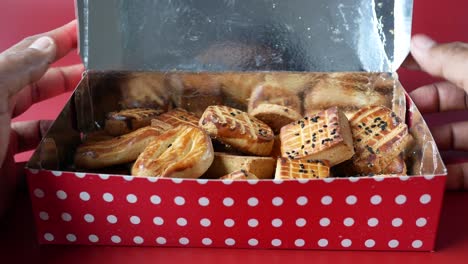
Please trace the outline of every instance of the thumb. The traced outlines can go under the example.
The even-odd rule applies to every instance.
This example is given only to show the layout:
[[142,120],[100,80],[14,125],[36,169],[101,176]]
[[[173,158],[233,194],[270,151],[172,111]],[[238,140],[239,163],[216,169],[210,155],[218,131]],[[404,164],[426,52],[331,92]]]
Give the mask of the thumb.
[[[41,36],[43,37],[38,37],[30,44],[21,49],[10,49],[0,54],[0,93],[3,97],[7,94],[8,98],[14,95],[25,86],[38,81],[47,70],[49,66],[54,60],[56,56],[56,45],[53,39],[47,36]],[[31,42],[31,39],[26,39],[22,42]]]
[[421,68],[421,69],[434,76],[445,78],[447,80],[468,92],[468,44],[459,42],[456,42],[444,44],[439,44],[427,36],[425,35],[416,35],[412,37],[411,48],[411,52],[413,57],[417,62]]

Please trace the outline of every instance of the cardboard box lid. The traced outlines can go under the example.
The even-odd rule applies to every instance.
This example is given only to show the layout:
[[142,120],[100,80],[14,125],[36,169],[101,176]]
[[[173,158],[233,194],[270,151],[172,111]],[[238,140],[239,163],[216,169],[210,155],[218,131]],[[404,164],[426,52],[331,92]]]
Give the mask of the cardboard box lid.
[[80,37],[80,54],[88,70],[163,71],[179,70],[191,71],[346,71],[394,72],[402,63],[409,51],[413,0],[294,0],[284,1],[264,0],[248,1],[222,0],[141,0],[137,1],[119,0],[76,0]]

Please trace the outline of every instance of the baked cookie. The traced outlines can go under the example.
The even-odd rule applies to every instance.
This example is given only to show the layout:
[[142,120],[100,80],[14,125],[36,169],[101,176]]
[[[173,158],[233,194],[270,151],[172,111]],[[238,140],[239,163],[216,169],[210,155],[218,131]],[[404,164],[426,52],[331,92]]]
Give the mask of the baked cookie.
[[157,116],[162,113],[162,110],[149,109],[145,108],[135,108],[133,109],[127,109],[116,112],[112,112],[108,114],[105,123],[105,131],[110,135],[115,136],[119,136],[130,132],[142,127],[150,125],[151,120]]
[[218,178],[235,171],[242,169],[251,173],[255,175],[261,179],[272,179],[274,172],[276,159],[269,157],[243,156],[215,152],[214,160],[212,164],[206,173],[206,177],[211,178]]
[[139,154],[145,149],[148,144],[164,132],[159,129],[148,126],[136,130],[128,134],[106,140],[85,143],[78,147],[75,156],[75,165],[77,168],[92,169],[98,169],[115,165],[129,163],[135,161]]
[[226,175],[219,178],[219,179],[238,180],[245,180],[254,179],[258,179],[255,175],[245,170],[241,169],[230,173]]
[[288,124],[301,118],[301,102],[299,96],[288,90],[266,83],[265,83],[255,87],[249,100],[248,113],[252,116],[261,120],[271,127],[277,133],[283,126]]
[[323,161],[307,159],[299,159],[279,158],[277,161],[276,171],[275,175],[275,179],[311,179],[326,178],[330,176],[330,167],[327,161]]
[[185,110],[181,108],[177,108],[162,114],[157,117],[156,118],[156,119],[166,123],[174,127],[176,127],[180,125],[189,125],[198,126],[199,119],[196,115]]
[[[400,169],[395,170],[394,165],[390,166],[407,147],[411,141],[411,137],[408,132],[408,128],[397,115],[388,108],[384,106],[371,106],[360,109],[351,119],[350,122],[356,154],[353,159],[354,165],[359,174],[388,174],[397,171],[404,171]],[[396,167],[402,167],[404,163],[403,164]]]
[[208,106],[199,122],[199,124],[211,137],[228,144],[242,152],[260,156],[266,156],[271,153],[274,141],[274,134],[270,127],[261,121],[254,117],[249,116],[246,112],[241,111],[237,109],[226,106],[215,106]]
[[282,128],[280,133],[282,157],[286,157],[294,159],[328,160],[331,167],[349,159],[354,155],[353,142],[348,120],[344,114],[336,107],[332,107],[313,116],[307,116]]
[[156,138],[150,143],[138,157],[132,168],[132,175],[136,176],[157,177],[188,178],[197,178],[204,174],[213,161],[214,153],[212,143],[210,138],[201,128],[190,125],[181,125],[167,131]]

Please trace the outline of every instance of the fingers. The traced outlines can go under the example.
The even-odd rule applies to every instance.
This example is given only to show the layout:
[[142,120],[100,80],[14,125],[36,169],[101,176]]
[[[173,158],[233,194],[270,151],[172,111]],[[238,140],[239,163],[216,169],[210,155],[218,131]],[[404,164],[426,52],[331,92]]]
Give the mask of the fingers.
[[411,92],[410,95],[414,102],[417,106],[421,113],[429,113],[449,111],[462,110],[468,110],[468,94],[463,90],[457,87],[453,84],[448,82],[443,82],[424,86],[417,89]]
[[16,103],[13,112],[13,117],[17,116],[25,111],[33,104],[74,89],[76,85],[80,80],[85,67],[81,64],[67,67],[55,68],[49,69],[43,77],[37,82],[27,86],[19,93],[15,99]]
[[434,76],[442,77],[468,92],[468,44],[459,42],[444,44],[438,44],[427,36],[423,35],[416,35],[412,37],[411,50],[412,55],[421,68],[425,71]]
[[431,128],[432,134],[437,145],[440,150],[455,150],[468,151],[468,121],[462,122],[452,123],[444,125]]
[[56,56],[53,60],[58,60],[64,56],[70,51],[77,47],[77,22],[78,21],[74,20],[59,28],[43,33],[25,38],[25,39],[8,49],[7,52],[17,52],[25,49],[33,43],[34,41],[43,36],[47,36],[51,37],[54,41],[57,49]]
[[12,133],[14,134],[11,139],[16,139],[17,145],[16,152],[15,154],[36,148],[42,138],[47,132],[51,125],[52,125],[53,121],[49,120],[35,120],[33,121],[16,122],[11,125]]
[[460,163],[458,164],[448,164],[447,166],[448,176],[447,174],[446,188],[450,190],[468,190],[468,163]]
[[25,86],[35,82],[44,74],[51,63],[60,58],[76,47],[76,20],[58,29],[39,35],[27,38],[11,48],[0,54],[0,95],[7,99],[15,94]]

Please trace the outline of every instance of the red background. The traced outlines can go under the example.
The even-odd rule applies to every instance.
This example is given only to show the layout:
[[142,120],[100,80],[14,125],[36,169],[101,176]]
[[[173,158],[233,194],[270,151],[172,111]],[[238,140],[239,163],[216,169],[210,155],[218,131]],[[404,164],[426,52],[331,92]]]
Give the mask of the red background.
[[[31,260],[62,263],[103,263],[120,261],[125,263],[156,262],[222,262],[226,263],[251,262],[268,262],[272,263],[295,262],[313,262],[317,263],[350,261],[362,263],[374,263],[379,260],[385,263],[421,263],[437,263],[441,262],[454,263],[466,263],[468,255],[468,215],[466,208],[468,201],[468,195],[463,193],[449,193],[445,199],[437,245],[438,252],[433,254],[423,253],[336,252],[314,251],[278,251],[185,249],[94,247],[65,247],[51,246],[38,248],[34,238],[28,198],[23,195],[18,198],[17,205],[2,227],[0,234],[0,251],[3,259],[9,264],[8,258],[15,258],[15,263],[31,262]],[[73,0],[0,0],[0,52],[27,36],[55,28],[72,20],[75,16]],[[468,1],[462,0],[441,1],[437,0],[414,0],[413,32],[428,34],[440,42],[457,41],[468,42]],[[15,120],[54,119],[70,95],[68,93],[36,105]],[[423,73],[413,72],[400,69],[400,80],[409,91],[433,80]],[[459,113],[446,118],[427,116],[429,123],[438,124],[443,120],[455,120],[466,119],[466,113]],[[79,62],[78,54],[70,54],[56,64],[65,65]]]

